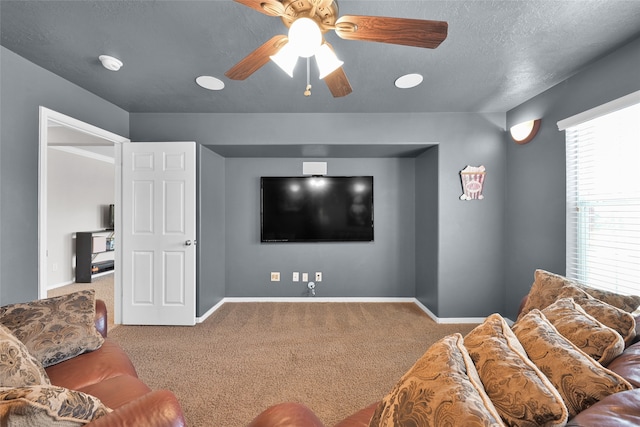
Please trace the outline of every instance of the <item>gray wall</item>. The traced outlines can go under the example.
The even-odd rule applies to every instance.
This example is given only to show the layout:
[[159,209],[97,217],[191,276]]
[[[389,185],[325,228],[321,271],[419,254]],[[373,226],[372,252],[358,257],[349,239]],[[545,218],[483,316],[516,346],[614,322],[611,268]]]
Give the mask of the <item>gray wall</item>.
[[129,113],[18,56],[4,47],[0,47],[0,89],[2,94],[0,104],[0,304],[4,304],[35,299],[38,295],[38,212],[39,106],[43,106],[126,137],[129,133]]
[[507,238],[505,257],[505,292],[507,315],[515,316],[520,299],[527,293],[533,281],[533,272],[537,267],[561,274],[565,272],[565,133],[558,131],[556,122],[628,94],[640,89],[640,38],[595,63],[580,73],[517,107],[509,112],[507,116],[509,126],[533,118],[542,118],[541,128],[536,138],[522,147],[507,140],[507,193],[505,234]]
[[[284,159],[262,158],[254,159],[228,158],[227,163],[227,296],[301,296],[306,294],[306,283],[292,282],[292,271],[308,272],[312,278],[316,271],[323,273],[323,281],[316,286],[317,296],[353,297],[413,297],[415,292],[414,241],[414,159],[373,159],[369,158],[351,159],[305,159],[327,161],[329,175],[372,175],[374,182],[374,242],[306,243],[260,243],[260,176],[301,176],[303,159],[290,158]],[[270,271],[280,271],[281,282],[270,282]]]
[[[300,174],[301,159],[279,158],[272,159],[226,158],[227,276],[227,295],[250,295],[250,290],[257,289],[260,295],[292,295],[290,289],[268,282],[268,271],[280,265],[283,272],[325,269],[324,296],[354,295],[348,289],[369,290],[364,296],[381,296],[381,290],[394,289],[393,295],[405,295],[418,284],[413,293],[439,317],[483,316],[503,309],[503,221],[505,182],[504,114],[454,114],[177,114],[131,113],[131,139],[141,141],[166,140],[192,140],[205,145],[258,144],[298,145],[303,144],[342,144],[357,145],[407,143],[438,143],[437,161],[379,159],[380,172],[390,168],[397,162],[414,163],[413,177],[398,175],[394,182],[414,187],[412,194],[399,187],[394,190],[415,205],[417,191],[421,205],[427,203],[424,194],[437,196],[438,229],[437,246],[406,246],[386,248],[387,254],[376,253],[376,259],[391,266],[391,275],[385,274],[384,279],[395,283],[385,283],[368,275],[354,275],[347,264],[364,261],[350,252],[350,261],[339,262],[330,255],[340,244],[310,246],[309,253],[291,262],[282,260],[291,253],[277,245],[256,245],[257,219],[250,217],[242,219],[245,209],[256,213],[257,185],[247,181],[267,172]],[[462,193],[459,172],[467,165],[477,166],[483,164],[488,170],[484,201],[459,201]],[[314,159],[340,165],[338,171],[352,171],[372,160],[354,159]],[[400,267],[422,261],[426,256],[438,269],[420,270],[420,278],[413,272],[400,271]],[[416,163],[439,166],[437,172],[414,171]],[[259,265],[255,267],[236,259],[247,254],[259,259]],[[413,222],[399,228],[404,235],[417,233]],[[291,131],[297,126],[303,130],[306,122],[323,131]],[[393,227],[376,216],[376,227]],[[416,177],[426,175],[430,185],[425,187]],[[400,259],[406,251],[412,251],[409,261]],[[428,239],[436,232],[433,228],[424,232]],[[398,279],[410,281],[413,274],[414,283],[406,285]],[[255,192],[251,197],[241,193],[247,190]],[[434,178],[437,182],[437,191],[433,186]],[[241,178],[237,183],[230,176]],[[417,237],[408,237],[415,243]]]
[[226,256],[225,183],[225,159],[199,144],[198,149],[198,175],[197,218],[198,230],[197,247],[197,279],[196,300],[197,305],[196,316],[202,316],[225,297],[226,267]]
[[439,169],[438,162],[439,146],[434,146],[421,155],[416,160],[416,181],[415,186],[416,190],[415,197],[416,201],[415,232],[416,298],[428,307],[437,308],[439,299],[438,286],[438,272],[439,220],[438,189],[439,185],[438,174]]

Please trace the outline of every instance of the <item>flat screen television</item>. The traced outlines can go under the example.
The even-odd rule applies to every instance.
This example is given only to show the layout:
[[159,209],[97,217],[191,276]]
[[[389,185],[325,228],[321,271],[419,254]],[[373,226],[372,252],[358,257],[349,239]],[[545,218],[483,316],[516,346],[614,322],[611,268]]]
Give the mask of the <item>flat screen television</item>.
[[261,242],[345,242],[352,241],[365,242],[374,240],[373,189],[373,176],[305,176],[303,177],[261,177]]

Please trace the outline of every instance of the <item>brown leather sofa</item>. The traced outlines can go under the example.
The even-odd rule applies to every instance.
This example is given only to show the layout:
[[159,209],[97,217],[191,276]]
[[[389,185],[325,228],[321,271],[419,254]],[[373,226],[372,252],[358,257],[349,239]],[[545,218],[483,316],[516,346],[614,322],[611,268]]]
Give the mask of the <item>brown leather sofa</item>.
[[[627,379],[635,389],[614,394],[602,399],[567,422],[567,426],[576,427],[635,427],[640,426],[640,341],[636,341],[606,367]],[[286,402],[271,407],[265,410],[256,417],[248,427],[325,427],[312,410],[300,403]],[[338,423],[333,427],[368,427],[378,403],[377,402],[356,412]],[[636,319],[636,328],[640,338],[640,315]]]
[[92,395],[100,399],[102,403],[114,411],[86,425],[93,427],[119,426],[154,427],[180,427],[186,425],[181,407],[175,395],[167,390],[153,391],[138,378],[135,368],[124,350],[114,341],[107,337],[107,311],[103,301],[96,299],[96,327],[105,339],[103,345],[97,350],[80,355],[68,360],[46,368],[46,372],[52,384]]

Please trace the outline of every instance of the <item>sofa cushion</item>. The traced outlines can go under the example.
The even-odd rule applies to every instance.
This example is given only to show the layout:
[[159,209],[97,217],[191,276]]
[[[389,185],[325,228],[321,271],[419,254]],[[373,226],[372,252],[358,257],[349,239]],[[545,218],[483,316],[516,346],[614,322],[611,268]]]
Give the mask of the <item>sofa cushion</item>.
[[104,339],[95,326],[95,290],[84,290],[70,294],[31,302],[8,305],[0,308],[0,323],[4,324],[19,339],[25,344],[31,354],[39,360],[45,368],[78,355],[86,351],[98,349],[102,344]]
[[70,359],[49,367],[45,369],[52,384],[63,387],[78,390],[93,384],[98,383],[107,379],[122,375],[126,375],[137,377],[136,371],[131,361],[125,352],[118,343],[111,339],[106,338],[102,346],[97,350],[85,353]]
[[617,331],[623,338],[625,345],[631,344],[634,340],[636,336],[636,324],[634,316],[627,312],[591,296],[580,288],[573,286],[568,286],[559,294],[559,298],[563,298],[567,297],[571,298],[577,303],[589,314],[605,325]]
[[581,289],[595,298],[628,312],[632,312],[637,309],[640,304],[640,296],[619,294],[612,292],[595,289],[578,283],[563,276],[540,269],[536,269],[534,276],[534,281],[529,292],[527,300],[520,313],[520,318],[531,310],[536,309],[542,310],[555,301],[566,286],[574,286]]
[[38,385],[29,387],[9,388],[4,387],[0,388],[0,424],[4,425],[27,426],[81,426],[92,420],[99,418],[109,413],[110,409],[106,407],[95,397],[79,392],[59,387]]
[[5,387],[17,387],[33,385],[50,385],[49,379],[40,362],[30,354],[24,344],[12,334],[7,328],[0,324],[0,386]]
[[568,418],[568,412],[561,396],[544,374],[530,361],[520,343],[500,314],[493,314],[486,319],[484,323],[473,329],[464,339],[464,344],[472,359],[488,396],[507,425],[518,426],[564,426]]
[[462,335],[454,334],[435,342],[402,378],[378,406],[370,422],[370,427],[385,426],[472,425],[495,426],[503,425],[500,416],[484,390],[473,363],[464,347]]
[[561,298],[541,311],[545,316],[561,334],[579,348],[604,366],[624,351],[625,344],[621,335],[617,332],[601,323],[593,317],[586,313],[584,309],[571,298]]
[[623,378],[611,371],[603,367],[561,335],[547,319],[541,311],[534,309],[514,324],[512,328],[529,357],[550,380],[562,396],[569,411],[569,416],[572,417],[607,396],[618,392],[632,389],[631,385]]

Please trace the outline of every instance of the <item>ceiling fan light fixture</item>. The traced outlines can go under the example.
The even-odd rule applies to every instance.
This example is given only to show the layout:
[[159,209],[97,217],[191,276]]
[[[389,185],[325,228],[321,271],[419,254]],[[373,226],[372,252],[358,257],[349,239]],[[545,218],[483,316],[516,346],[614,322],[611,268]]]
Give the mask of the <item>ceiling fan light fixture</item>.
[[322,44],[318,49],[315,55],[316,60],[319,70],[319,78],[323,79],[344,64],[344,62],[338,59],[334,51],[326,44]]
[[271,55],[270,58],[276,64],[291,77],[293,77],[293,71],[296,65],[298,60],[298,56],[290,42],[282,47],[275,55]]
[[288,34],[289,42],[298,56],[305,58],[313,56],[321,45],[322,41],[322,34],[316,22],[312,19],[303,17],[296,20],[290,26]]

